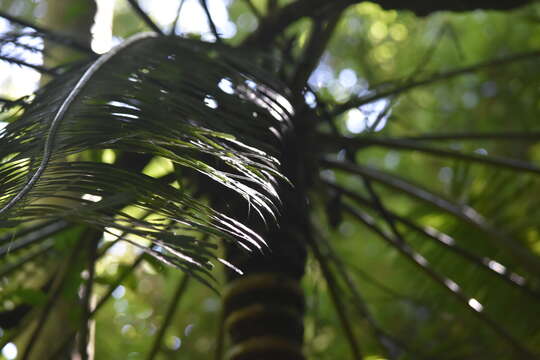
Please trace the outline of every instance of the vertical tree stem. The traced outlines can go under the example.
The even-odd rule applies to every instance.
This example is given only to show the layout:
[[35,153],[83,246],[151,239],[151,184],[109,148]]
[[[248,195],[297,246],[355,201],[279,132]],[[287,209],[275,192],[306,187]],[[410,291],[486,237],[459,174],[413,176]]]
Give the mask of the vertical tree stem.
[[45,324],[51,313],[51,311],[62,291],[64,283],[71,267],[77,257],[75,255],[80,250],[78,246],[75,245],[69,255],[67,262],[62,265],[57,271],[55,278],[56,280],[48,299],[42,311],[35,328],[31,335],[30,339],[25,348],[21,360],[29,360],[32,350],[38,339]]
[[79,338],[79,353],[81,357],[81,360],[89,360],[88,341],[89,343],[91,322],[90,318],[92,311],[91,301],[95,272],[95,265],[98,254],[97,248],[99,240],[103,234],[99,231],[91,230],[84,240],[85,240],[87,247],[88,277],[85,285],[83,289],[82,300],[82,305],[81,324]]
[[151,350],[147,356],[147,360],[153,360],[159,351],[161,345],[167,329],[171,322],[173,318],[177,308],[180,300],[186,289],[188,284],[189,276],[187,275],[183,275],[173,296],[170,304],[165,315],[163,322],[154,340]]

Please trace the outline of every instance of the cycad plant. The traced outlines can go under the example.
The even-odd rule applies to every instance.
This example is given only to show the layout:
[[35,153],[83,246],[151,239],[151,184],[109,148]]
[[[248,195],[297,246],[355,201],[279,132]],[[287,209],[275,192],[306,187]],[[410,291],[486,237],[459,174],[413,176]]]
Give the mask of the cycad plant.
[[[381,42],[386,36],[400,42],[418,18],[354,1],[267,1],[264,8],[249,1],[231,3],[258,18],[258,29],[231,45],[221,38],[205,0],[200,3],[213,34],[212,42],[165,33],[133,0],[129,5],[153,32],[131,36],[101,56],[76,39],[43,28],[6,13],[0,14],[13,25],[1,38],[0,60],[42,72],[51,79],[32,95],[18,99],[2,99],[4,128],[0,134],[0,245],[2,289],[0,345],[17,345],[21,359],[91,358],[100,352],[99,313],[127,282],[141,280],[136,270],[146,264],[174,280],[173,267],[186,274],[172,290],[167,279],[162,319],[145,354],[117,349],[106,358],[184,358],[162,346],[168,329],[173,328],[181,298],[190,296],[187,279],[191,277],[221,297],[218,331],[200,356],[240,360],[330,358],[373,359],[533,359],[539,356],[540,275],[538,209],[537,125],[538,51],[529,46],[445,70],[436,67],[438,42],[451,38],[459,54],[463,50],[454,26],[444,20],[429,44],[403,50],[404,59],[385,62],[398,47]],[[527,1],[473,2],[464,5],[424,2],[399,3],[380,1],[382,8],[406,9],[424,17],[440,10],[468,11],[486,7],[509,11]],[[82,59],[51,68],[26,62],[20,51],[49,53],[27,39],[46,39],[81,53]],[[107,258],[119,243],[128,243],[135,251],[119,271],[107,272]],[[349,67],[340,74],[340,84],[324,85],[325,71],[347,60],[369,80],[363,87]],[[538,6],[531,5],[515,15],[493,14],[492,25],[534,11]],[[517,105],[495,110],[504,95]],[[354,54],[345,51],[343,43],[357,41]],[[401,77],[376,84],[387,73]],[[531,88],[519,82],[526,78],[537,82]],[[333,304],[335,315],[328,317],[327,303]],[[405,56],[424,49],[425,56]],[[508,114],[526,116],[510,122]],[[454,17],[468,26],[469,17]],[[225,282],[215,274],[223,267]],[[456,111],[457,102],[470,112]]]

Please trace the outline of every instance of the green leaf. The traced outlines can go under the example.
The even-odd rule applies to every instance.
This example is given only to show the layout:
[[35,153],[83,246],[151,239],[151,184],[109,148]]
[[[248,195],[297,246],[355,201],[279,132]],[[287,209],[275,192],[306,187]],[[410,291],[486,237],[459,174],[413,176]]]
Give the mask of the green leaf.
[[[177,167],[187,168],[208,178],[224,190],[229,189],[243,197],[262,217],[274,216],[279,205],[277,187],[284,179],[278,170],[282,139],[290,129],[289,120],[292,110],[285,96],[287,90],[269,74],[247,61],[244,52],[224,46],[190,40],[143,35],[132,38],[115,49],[81,68],[68,71],[55,79],[40,92],[22,116],[9,124],[0,142],[0,222],[62,218],[102,228],[112,228],[140,236],[159,246],[150,248],[150,253],[162,259],[173,259],[173,263],[200,272],[214,256],[205,243],[196,240],[190,235],[178,236],[174,233],[189,230],[207,233],[242,243],[246,248],[257,249],[264,245],[262,238],[236,220],[226,216],[163,181],[130,169],[95,161],[80,161],[74,156],[88,150],[110,149],[166,158]],[[142,220],[133,217],[123,210],[128,204],[155,214],[154,220]],[[164,227],[171,222],[170,230]]]

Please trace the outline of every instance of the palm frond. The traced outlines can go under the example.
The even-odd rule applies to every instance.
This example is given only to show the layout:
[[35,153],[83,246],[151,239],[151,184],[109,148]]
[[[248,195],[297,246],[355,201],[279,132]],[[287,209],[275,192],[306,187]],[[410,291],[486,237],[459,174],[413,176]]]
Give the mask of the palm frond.
[[483,216],[470,206],[456,204],[442,196],[390,174],[362,165],[354,165],[349,163],[325,159],[321,162],[326,166],[358,174],[417,199],[436,207],[445,212],[479,229],[487,234],[502,247],[510,251],[518,258],[522,261],[523,267],[527,269],[533,274],[540,275],[540,262],[537,256],[530,252],[519,242],[506,235],[504,232],[496,228]]
[[[478,163],[511,169],[525,173],[540,174],[540,167],[525,161],[490,155],[471,154],[451,149],[420,144],[416,141],[405,139],[382,138],[378,137],[367,136],[359,138],[350,138],[338,136],[325,135],[321,134],[320,136],[326,143],[330,143],[338,145],[343,148],[353,149],[354,150],[371,146],[378,146],[390,149],[394,149],[408,151],[415,151],[442,158],[448,158],[468,161],[474,163]],[[534,139],[531,133],[527,138]]]
[[[417,233],[441,247],[445,248],[454,253],[490,274],[501,279],[532,297],[536,299],[540,299],[540,292],[530,287],[528,281],[522,276],[514,272],[508,267],[486,256],[480,256],[459,245],[453,237],[448,234],[430,226],[423,226],[408,218],[397,214],[386,209],[390,217]],[[323,180],[323,183],[339,193],[353,200],[361,206],[371,210],[377,210],[377,206],[373,202],[359,194],[329,181]]]
[[[241,223],[192,198],[184,188],[173,187],[160,179],[102,162],[83,161],[75,156],[85,151],[110,149],[160,157],[181,168],[188,168],[207,177],[244,198],[263,216],[275,216],[279,205],[277,186],[284,179],[279,170],[280,143],[290,130],[289,120],[292,110],[285,96],[287,90],[246,58],[244,51],[190,40],[143,35],[134,37],[103,56],[79,68],[67,71],[56,78],[40,91],[21,117],[10,121],[0,139],[0,213],[3,226],[33,219],[54,219],[59,217],[77,222],[83,222],[99,228],[113,228],[142,237],[156,245],[147,249],[155,256],[187,269],[208,269],[207,262],[214,254],[208,250],[214,246],[185,233],[193,230],[226,238],[248,249],[260,249],[265,241]],[[123,210],[128,204],[155,213],[154,220],[141,220]],[[172,230],[165,229],[172,223]]]
[[535,358],[531,351],[527,348],[516,338],[490,316],[484,313],[483,306],[477,302],[474,298],[468,297],[454,281],[440,274],[432,268],[429,261],[410,247],[400,234],[399,236],[387,233],[378,227],[373,218],[367,214],[347,205],[343,205],[344,210],[359,220],[382,238],[391,246],[398,250],[401,254],[421,271],[444,289],[458,301],[461,302],[463,307],[468,310],[488,327],[490,328],[513,347],[516,353],[529,358]]

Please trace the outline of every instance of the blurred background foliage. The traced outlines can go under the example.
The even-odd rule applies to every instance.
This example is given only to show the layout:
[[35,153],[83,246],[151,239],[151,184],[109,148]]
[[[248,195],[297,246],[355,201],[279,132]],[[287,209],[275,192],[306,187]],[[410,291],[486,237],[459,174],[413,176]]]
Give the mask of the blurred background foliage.
[[[325,104],[330,112],[342,109],[335,122],[338,132],[349,137],[407,138],[421,134],[527,133],[531,138],[471,138],[425,139],[422,144],[479,155],[494,155],[514,158],[540,165],[540,144],[534,134],[540,133],[540,57],[498,65],[487,65],[475,71],[398,92],[348,110],[339,106],[367,95],[374,89],[388,89],[479,63],[540,49],[540,5],[536,3],[511,11],[475,11],[464,13],[439,12],[421,18],[408,11],[385,10],[373,3],[365,2],[349,7],[339,21],[331,40],[309,82],[313,92],[306,93],[307,104]],[[450,236],[451,242],[467,250],[493,272],[478,267],[457,253],[398,222],[397,226],[411,247],[431,264],[431,268],[453,280],[470,299],[468,308],[401,254],[344,211],[342,221],[334,228],[326,225],[329,216],[327,188],[319,184],[311,196],[312,219],[360,291],[366,308],[386,335],[373,333],[373,323],[352,304],[360,302],[344,279],[336,283],[350,312],[354,329],[367,360],[386,360],[389,353],[397,359],[512,359],[508,344],[471,313],[479,308],[521,343],[540,352],[540,277],[528,271],[515,257],[481,231],[433,207],[385,186],[374,185],[388,211]],[[475,162],[382,145],[365,146],[351,155],[361,164],[372,166],[424,186],[458,204],[470,206],[540,257],[540,186],[537,173],[519,173]],[[103,246],[111,245],[97,265],[96,292],[102,295],[114,287],[111,299],[97,312],[95,337],[96,359],[145,359],[184,275],[141,254],[128,244],[106,239]],[[181,298],[163,340],[157,359],[210,359],[220,334],[220,297],[200,283],[192,280]],[[305,349],[309,359],[350,359],[349,350],[317,261],[310,259],[303,283],[307,298]],[[19,303],[41,305],[47,295],[34,285],[44,278],[42,263],[68,256],[64,245],[78,228],[52,235],[40,247],[52,249],[13,272],[7,272],[13,264],[44,249],[5,251],[11,242],[2,238],[0,311],[11,310]],[[258,27],[259,19],[267,10],[267,1],[213,0],[209,4],[228,43],[239,44]],[[1,63],[0,86],[3,97],[15,98],[29,93],[38,85],[36,72]],[[186,0],[175,30],[187,36],[209,38],[205,17],[196,1]],[[114,3],[113,44],[146,28],[123,0]],[[47,4],[34,0],[0,0],[0,10],[39,24]],[[164,30],[173,27],[178,1],[158,1],[141,1],[142,6]],[[310,22],[304,19],[291,26],[279,41],[288,46],[290,59],[297,58],[309,37]],[[347,172],[327,169],[321,171],[321,177],[370,198],[360,179]],[[525,281],[533,296],[492,274],[506,269],[516,272],[515,282]],[[0,329],[3,359],[14,359],[12,332]],[[322,121],[316,124],[320,133],[331,134],[330,123]],[[339,160],[350,155],[343,150],[328,155]],[[152,175],[160,171],[161,163],[145,170]],[[75,275],[70,288],[77,288],[83,280]],[[376,224],[390,231],[387,221],[379,219]],[[378,212],[368,207],[364,211],[373,215]],[[279,7],[292,1],[277,1]],[[127,274],[121,283],[117,281],[122,274]]]

